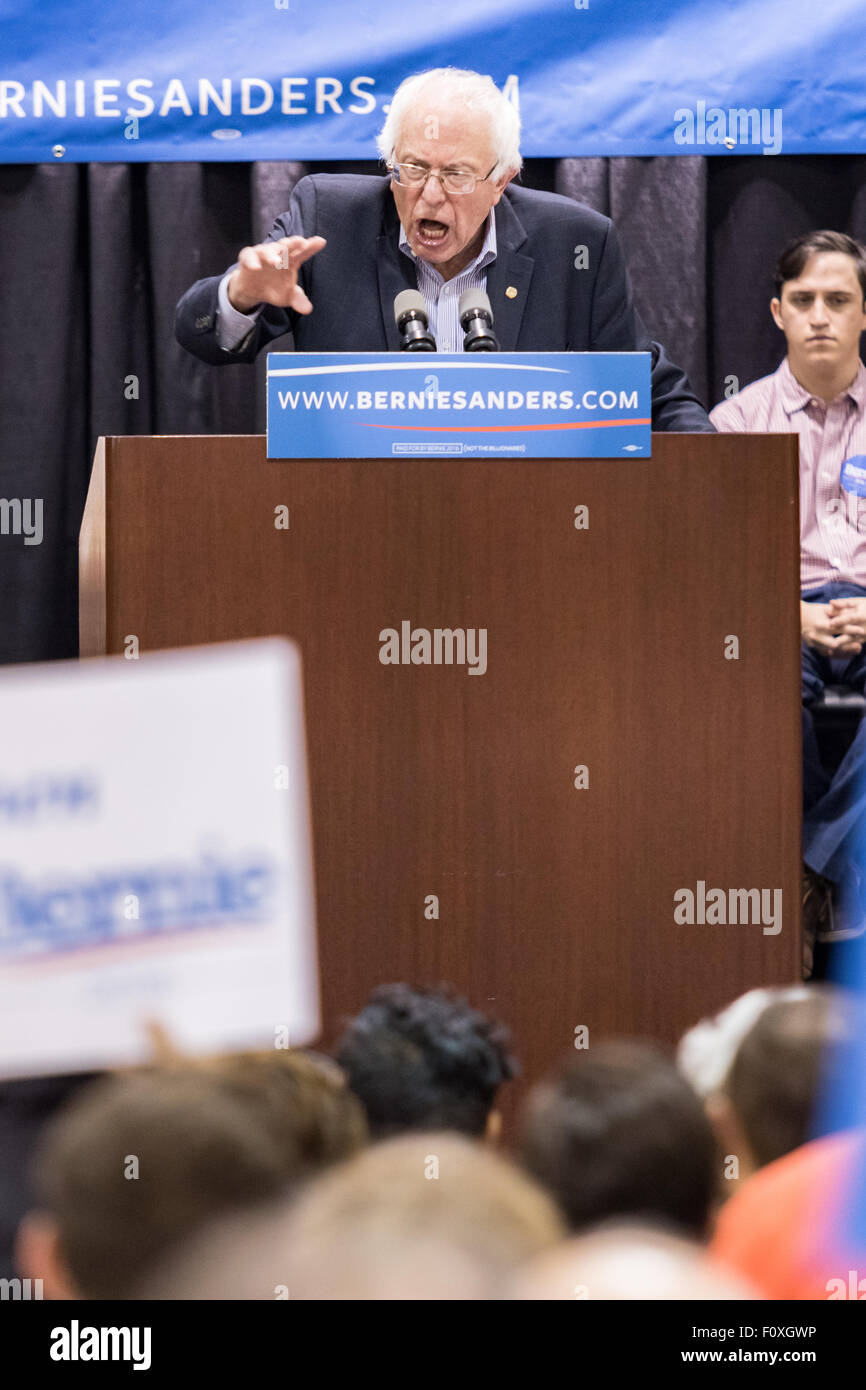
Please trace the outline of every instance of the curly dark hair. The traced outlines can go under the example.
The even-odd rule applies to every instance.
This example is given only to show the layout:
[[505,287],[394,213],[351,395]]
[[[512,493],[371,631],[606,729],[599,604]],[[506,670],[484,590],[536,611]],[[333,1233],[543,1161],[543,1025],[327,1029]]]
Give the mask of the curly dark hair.
[[473,1008],[447,987],[417,988],[399,982],[377,987],[362,1010],[350,1021],[336,1049],[335,1058],[346,1074],[349,1085],[366,1110],[371,1137],[379,1138],[411,1130],[449,1129],[473,1136],[482,1136],[500,1084],[517,1074],[518,1065],[510,1053],[510,1038],[506,1027]]

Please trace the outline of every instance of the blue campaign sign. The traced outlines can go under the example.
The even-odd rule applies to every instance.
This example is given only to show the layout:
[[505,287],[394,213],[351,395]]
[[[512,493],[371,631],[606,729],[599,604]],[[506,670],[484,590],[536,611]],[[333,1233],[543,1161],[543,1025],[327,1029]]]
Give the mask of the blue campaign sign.
[[355,160],[375,158],[375,139],[400,80],[425,68],[449,65],[488,72],[521,112],[524,157],[846,153],[866,150],[866,6],[856,0],[684,0],[472,0],[447,0],[408,9],[405,0],[259,0],[177,4],[175,0],[129,0],[113,6],[86,0],[45,0],[38,6],[6,1],[0,8],[0,162],[228,160]]
[[268,355],[267,436],[269,457],[368,458],[390,456],[420,456],[618,458],[649,458],[651,451],[651,361],[649,353],[376,354],[275,352]]

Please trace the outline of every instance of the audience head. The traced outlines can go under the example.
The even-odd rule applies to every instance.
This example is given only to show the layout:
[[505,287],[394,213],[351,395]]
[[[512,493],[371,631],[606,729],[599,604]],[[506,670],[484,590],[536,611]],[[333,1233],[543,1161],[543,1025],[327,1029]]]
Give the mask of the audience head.
[[650,1227],[623,1225],[600,1229],[575,1238],[543,1254],[518,1274],[515,1284],[515,1297],[520,1300],[745,1300],[763,1297],[756,1288],[718,1262],[699,1244]]
[[168,1251],[217,1216],[265,1201],[304,1180],[326,1163],[351,1155],[364,1141],[365,1125],[354,1098],[323,1065],[282,1051],[105,1078],[77,1095],[44,1132],[34,1180],[38,1210],[25,1219],[19,1237],[19,1259],[24,1275],[42,1278],[48,1297],[133,1298],[136,1284]]
[[526,1169],[556,1197],[573,1231],[616,1217],[659,1223],[698,1238],[704,1238],[715,1185],[717,1156],[712,1130],[697,1095],[664,1052],[643,1042],[612,1042],[599,1044],[577,1054],[555,1077],[531,1091],[523,1126],[522,1155]]
[[767,1006],[739,1046],[724,1087],[732,1108],[740,1119],[754,1167],[762,1167],[807,1142],[814,1134],[815,1111],[821,1085],[833,1087],[834,1075],[844,1061],[845,1044],[851,1041],[850,1025],[853,1018],[846,995],[828,986],[813,986],[806,999],[777,1001]]
[[238,1103],[249,1106],[257,1123],[263,1123],[277,1143],[286,1169],[298,1181],[358,1151],[368,1141],[368,1129],[362,1105],[348,1087],[344,1071],[330,1058],[322,1054],[277,1048],[224,1055],[189,1064],[206,1075],[215,1077]]
[[347,1077],[349,1086],[363,1104],[373,1139],[413,1130],[456,1130],[477,1138],[495,1129],[494,1104],[499,1085],[517,1073],[516,1063],[510,1055],[507,1030],[445,989],[415,989],[403,983],[376,988],[367,1004],[349,1024],[336,1049],[336,1058]]
[[704,1098],[722,1090],[737,1050],[744,1037],[769,1004],[779,1000],[803,1000],[813,986],[799,985],[758,988],[746,992],[713,1016],[703,1019],[684,1034],[677,1049],[677,1063],[698,1094]]
[[856,1035],[855,1000],[831,985],[812,984],[750,991],[715,1017],[698,1025],[683,1037],[678,1054],[680,1066],[704,1099],[723,1150],[738,1156],[741,1178],[798,1147],[812,1137],[816,1106],[822,1084],[832,1085],[833,1078],[845,1064],[844,1048]]
[[532,1180],[490,1149],[453,1133],[405,1135],[370,1148],[309,1184],[293,1204],[215,1227],[152,1279],[148,1295],[157,1298],[270,1298],[282,1296],[295,1300],[467,1300],[503,1298],[517,1267],[557,1242],[563,1235],[562,1221],[552,1201]]

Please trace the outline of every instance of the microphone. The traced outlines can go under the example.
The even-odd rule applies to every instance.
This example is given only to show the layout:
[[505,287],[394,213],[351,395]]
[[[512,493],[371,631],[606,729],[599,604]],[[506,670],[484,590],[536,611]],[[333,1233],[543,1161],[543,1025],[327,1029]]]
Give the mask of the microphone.
[[459,320],[464,332],[464,352],[495,352],[501,349],[493,331],[493,314],[489,299],[485,291],[480,288],[469,288],[461,294],[458,307]]
[[437,350],[434,335],[430,332],[426,306],[423,296],[418,290],[406,289],[398,294],[394,301],[394,318],[401,336],[400,350],[411,352],[433,352]]

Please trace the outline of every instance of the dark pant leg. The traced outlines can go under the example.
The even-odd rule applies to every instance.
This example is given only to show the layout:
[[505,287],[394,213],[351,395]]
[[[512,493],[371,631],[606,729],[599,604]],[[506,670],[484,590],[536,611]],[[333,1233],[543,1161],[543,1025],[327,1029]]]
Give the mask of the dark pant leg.
[[825,685],[831,678],[830,661],[803,642],[801,652],[801,683],[803,751],[803,806],[804,816],[830,789],[830,780],[823,766],[818,747],[810,706],[822,697]]
[[[808,865],[839,885],[848,880],[866,852],[866,718],[860,724],[852,744],[824,794],[809,806],[804,816],[803,839],[803,856]],[[866,684],[866,646],[858,655],[847,661],[834,660],[827,663],[832,669],[832,681],[863,691]],[[806,752],[804,744],[804,782]]]

